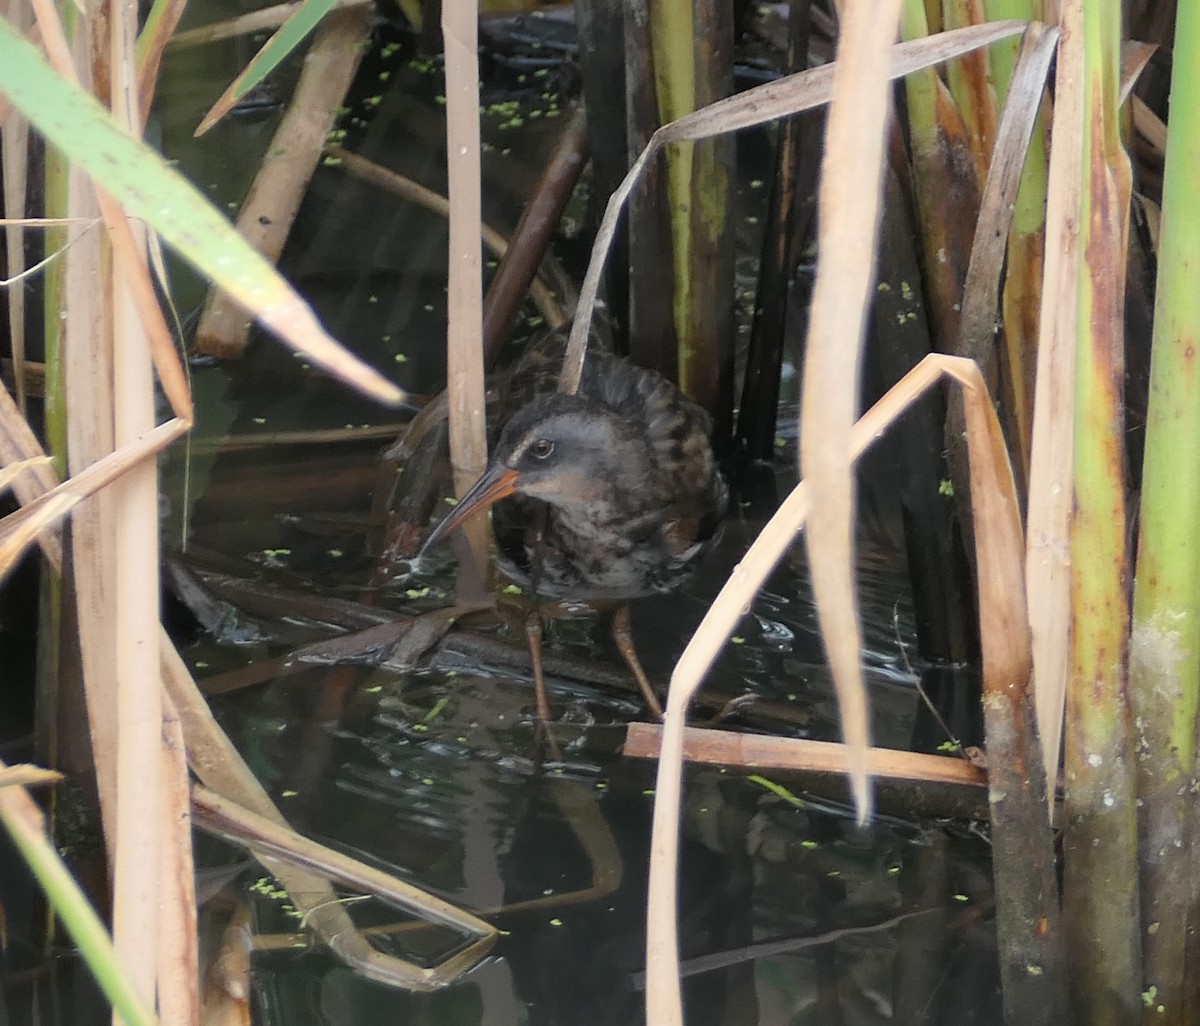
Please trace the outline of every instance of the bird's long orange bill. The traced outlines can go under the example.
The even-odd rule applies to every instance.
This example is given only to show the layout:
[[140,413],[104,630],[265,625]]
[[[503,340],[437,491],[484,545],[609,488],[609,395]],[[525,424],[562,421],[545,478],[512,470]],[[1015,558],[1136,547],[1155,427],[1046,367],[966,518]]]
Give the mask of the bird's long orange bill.
[[455,507],[433,531],[422,546],[422,554],[442,540],[473,514],[489,507],[498,501],[515,493],[518,476],[516,471],[500,466],[493,466],[486,471],[459,501]]

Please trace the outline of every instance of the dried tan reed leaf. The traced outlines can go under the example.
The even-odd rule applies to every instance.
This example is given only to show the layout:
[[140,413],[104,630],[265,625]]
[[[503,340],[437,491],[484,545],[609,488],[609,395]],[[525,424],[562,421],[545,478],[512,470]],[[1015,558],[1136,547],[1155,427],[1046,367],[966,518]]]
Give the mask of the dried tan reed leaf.
[[[1083,82],[1077,66],[1069,67],[1059,54],[1048,183],[1045,257],[1026,525],[1026,587],[1032,642],[1033,680],[1048,796],[1055,794],[1070,653],[1070,563],[1068,530],[1073,494],[1072,480],[1074,429],[1076,303],[1063,297],[1076,297],[1079,261],[1079,219],[1083,150]],[[1054,814],[1052,799],[1047,812]]]
[[[99,509],[113,517],[108,527],[114,545],[108,582],[112,600],[104,629],[114,631],[115,683],[85,679],[85,687],[96,692],[94,701],[114,701],[118,726],[116,760],[118,780],[112,922],[115,947],[145,999],[173,1012],[166,1020],[198,1026],[198,1000],[190,1000],[185,960],[167,976],[160,976],[164,951],[181,958],[195,932],[194,891],[163,877],[164,868],[192,873],[190,837],[172,821],[166,804],[170,784],[163,740],[163,700],[157,646],[161,595],[157,463],[144,459],[112,482]],[[110,394],[114,451],[138,440],[155,426],[154,352],[166,394],[186,422],[192,420],[190,391],[150,278],[144,224],[130,225],[120,204],[100,190],[97,195],[109,229],[110,258],[101,286],[111,294],[113,382],[97,382],[101,395]],[[109,42],[112,114],[132,137],[142,134],[134,56],[137,15],[133,7],[121,6],[103,25]],[[145,958],[148,937],[158,958]],[[93,347],[109,344],[102,338],[94,338]],[[81,619],[81,630],[96,629]]]
[[1007,448],[991,398],[977,363],[965,359],[945,368],[962,384],[970,463],[970,485],[974,527],[977,595],[985,693],[1014,695],[1030,680],[1031,658],[1022,558],[1024,542],[1014,480]]
[[1122,59],[1120,93],[1120,103],[1125,103],[1142,72],[1159,48],[1158,44],[1127,40],[1122,47]]
[[860,824],[870,818],[872,805],[865,762],[869,738],[869,720],[861,658],[861,632],[854,575],[855,501],[849,435],[859,404],[862,342],[875,267],[878,217],[889,101],[886,57],[899,25],[900,0],[882,4],[851,3],[841,30],[818,195],[818,259],[806,347],[800,426],[801,472],[810,483],[813,497],[807,541],[810,574],[821,632],[836,691],[843,734],[851,754],[850,783]]
[[[5,387],[0,382],[0,466],[20,461],[29,461],[28,470],[10,483],[20,503],[28,504],[58,484],[58,478],[49,459]],[[40,542],[43,552],[53,570],[61,570],[62,558],[61,540],[56,537],[41,535]]]
[[[176,419],[160,425],[136,441],[101,459],[76,475],[44,492],[39,490],[38,495],[16,512],[0,520],[0,545],[7,547],[16,536],[27,538],[21,550],[45,531],[56,524],[82,500],[94,494],[144,460],[152,457],[188,430],[188,423]],[[31,521],[37,525],[32,534],[26,537],[27,525]],[[59,498],[68,500],[66,505],[59,503]]]

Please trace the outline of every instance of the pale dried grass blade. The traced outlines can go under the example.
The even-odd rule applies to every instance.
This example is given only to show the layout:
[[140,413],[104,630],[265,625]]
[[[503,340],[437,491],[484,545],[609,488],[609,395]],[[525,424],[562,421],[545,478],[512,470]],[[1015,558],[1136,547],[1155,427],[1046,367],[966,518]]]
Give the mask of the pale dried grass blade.
[[800,424],[801,472],[810,483],[813,499],[807,542],[811,580],[822,635],[836,690],[844,738],[851,752],[850,782],[859,823],[871,816],[872,802],[866,767],[870,724],[861,661],[861,624],[858,616],[854,570],[855,501],[849,433],[858,410],[862,343],[876,261],[878,220],[887,120],[889,115],[888,54],[899,27],[900,0],[873,5],[860,1],[849,4],[841,29],[819,190],[818,261],[806,348]]
[[[579,300],[559,386],[562,391],[576,391],[602,274],[622,210],[651,156],[665,143],[699,139],[759,124],[826,104],[831,97],[835,63],[796,74],[710,105],[659,129],[609,200],[595,240]],[[1021,32],[1026,22],[1004,20],[897,44],[891,48],[888,77],[895,79]]]
[[970,359],[943,357],[938,363],[961,384],[970,457],[971,500],[975,530],[975,552],[980,632],[985,689],[999,681],[1005,689],[1029,680],[1031,661],[1023,571],[1019,559],[1024,543],[1016,490],[1006,445],[990,394],[977,364]]
[[1152,148],[1160,159],[1165,156],[1167,141],[1167,126],[1148,105],[1138,97],[1134,96],[1132,100],[1133,121],[1135,129]]
[[[78,497],[61,494],[41,505],[37,515],[28,518],[6,530],[0,530],[0,580],[8,573],[27,548],[35,542],[43,532],[63,518],[79,501]],[[5,527],[7,519],[0,521],[0,529]]]
[[[25,539],[15,552],[16,556],[46,531],[58,523],[80,502],[98,491],[144,460],[152,457],[188,430],[189,426],[185,421],[173,420],[155,428],[144,436],[101,459],[64,482],[44,492],[40,481],[35,488],[36,497],[31,499],[19,510],[0,521],[0,551],[7,551],[17,538]],[[30,533],[30,523],[35,525]]]
[[24,459],[0,468],[0,492],[7,490],[20,476],[37,468],[52,467],[52,462],[47,456]]
[[[1031,453],[1028,507],[1026,517],[1026,587],[1032,642],[1033,678],[1048,796],[1054,796],[1061,745],[1070,649],[1070,564],[1068,531],[1073,492],[1072,479],[1074,431],[1076,304],[1061,297],[1076,297],[1079,260],[1078,223],[1082,169],[1084,111],[1083,82],[1077,69],[1068,68],[1060,56],[1056,83],[1047,202],[1046,242]],[[1053,816],[1053,800],[1048,801],[1048,813]]]
[[[0,280],[0,287],[8,288],[17,285],[34,276],[47,267],[66,252],[69,247],[69,243],[48,253],[39,260],[10,277]],[[66,219],[50,219],[26,218],[24,219],[14,219],[14,223],[20,224],[26,227],[33,226],[51,226],[55,224],[66,224]],[[26,370],[24,377],[28,383],[30,363],[26,361],[25,366]],[[94,227],[102,223],[98,217],[90,223],[89,227]]]

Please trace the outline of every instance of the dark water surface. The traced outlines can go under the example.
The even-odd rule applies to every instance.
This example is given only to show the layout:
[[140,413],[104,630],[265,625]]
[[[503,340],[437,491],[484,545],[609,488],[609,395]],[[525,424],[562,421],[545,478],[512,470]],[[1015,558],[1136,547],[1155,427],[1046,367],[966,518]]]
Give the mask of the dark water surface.
[[[554,677],[554,748],[537,735],[528,674],[445,652],[416,670],[320,665],[268,674],[264,682],[215,699],[217,716],[290,821],[305,833],[469,909],[488,911],[503,933],[491,956],[459,982],[432,995],[410,994],[364,980],[319,948],[285,946],[299,924],[258,867],[245,870],[232,887],[252,901],[255,930],[278,941],[253,959],[253,1000],[256,1023],[600,1026],[643,1022],[644,919],[654,766],[621,757],[625,723],[642,714],[633,695]],[[803,794],[786,775],[694,766],[687,770],[680,887],[686,1011],[689,1024],[986,1023],[999,1022],[987,844],[970,825],[881,818],[859,829],[842,805]],[[222,439],[387,422],[390,415],[312,375],[272,342],[257,338],[244,365],[195,370],[200,425],[191,454],[176,453],[164,473],[172,510],[166,546],[177,549],[186,532],[190,565],[304,593],[412,613],[449,603],[454,569],[447,549],[416,569],[398,564],[383,587],[367,589],[378,549],[365,528],[379,441],[230,448]],[[321,167],[282,263],[338,336],[409,388],[428,393],[440,386],[445,316],[445,232],[439,219]],[[781,732],[835,740],[836,709],[815,626],[799,549],[759,595],[709,680],[711,692],[728,698],[750,691],[790,711]],[[189,141],[191,126],[252,50],[240,41],[178,55],[170,59],[160,115],[165,149],[223,204],[237,204],[279,118],[270,93],[289,95],[289,71],[268,87],[265,106],[230,119],[199,144]],[[440,82],[404,39],[384,26],[357,88],[346,145],[442,190]],[[487,59],[483,95],[487,218],[508,229],[554,135],[548,105],[569,76],[552,54],[541,64]],[[914,630],[902,556],[875,533],[859,567],[876,744],[905,747],[915,731]],[[707,605],[761,523],[736,510],[719,553],[679,594],[635,606],[635,637],[648,669],[660,688]],[[185,656],[201,678],[257,664],[330,632],[315,616],[252,613],[233,601],[219,632],[184,630]],[[613,663],[605,626],[584,618],[550,626],[553,651],[588,665]],[[349,907],[361,923],[388,923],[394,913],[366,903]],[[232,850],[205,840],[198,853],[209,865],[230,861]],[[783,437],[778,478],[790,481],[795,439]],[[177,270],[181,303],[199,303],[199,286]],[[420,947],[420,935],[390,934],[388,945]],[[747,175],[742,198],[754,204],[754,175]],[[521,632],[498,626],[490,634],[519,638]]]

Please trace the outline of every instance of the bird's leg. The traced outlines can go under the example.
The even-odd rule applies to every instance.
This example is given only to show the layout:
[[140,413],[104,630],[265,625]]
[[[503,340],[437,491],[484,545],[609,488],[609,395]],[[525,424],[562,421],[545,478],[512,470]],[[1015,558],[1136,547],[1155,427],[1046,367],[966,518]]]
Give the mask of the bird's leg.
[[535,603],[534,607],[527,612],[525,620],[525,634],[534,678],[537,716],[540,723],[545,724],[549,723],[551,716],[544,676],[542,661],[542,624],[540,612]]
[[530,605],[526,612],[525,633],[534,679],[537,718],[542,725],[548,724],[551,716],[542,663],[542,649],[543,625],[537,595],[542,572],[542,547],[541,542],[544,531],[547,513],[546,507],[539,508],[530,527],[529,543],[530,557]]
[[614,614],[612,622],[612,636],[616,645],[640,690],[652,715],[657,719],[662,719],[663,713],[661,705],[637,656],[632,639],[629,604],[621,604]]

